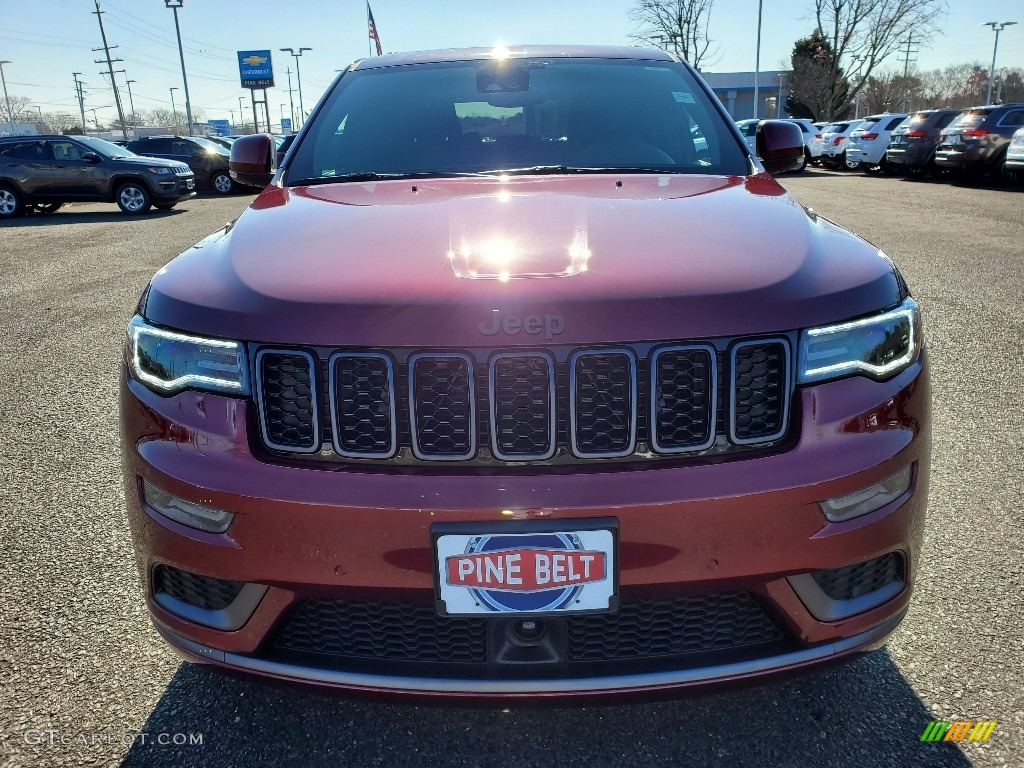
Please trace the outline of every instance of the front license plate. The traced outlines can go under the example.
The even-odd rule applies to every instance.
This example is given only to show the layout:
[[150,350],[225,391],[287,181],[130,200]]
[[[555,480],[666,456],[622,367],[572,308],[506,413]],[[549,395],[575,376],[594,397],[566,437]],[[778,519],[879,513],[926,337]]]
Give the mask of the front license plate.
[[614,527],[578,529],[574,525],[558,531],[547,526],[540,530],[501,531],[497,525],[492,532],[434,533],[438,613],[456,616],[510,614],[542,615],[610,611],[616,608],[617,577],[616,534]]
[[193,179],[190,179],[186,181],[187,188],[190,190],[194,190],[195,183]]

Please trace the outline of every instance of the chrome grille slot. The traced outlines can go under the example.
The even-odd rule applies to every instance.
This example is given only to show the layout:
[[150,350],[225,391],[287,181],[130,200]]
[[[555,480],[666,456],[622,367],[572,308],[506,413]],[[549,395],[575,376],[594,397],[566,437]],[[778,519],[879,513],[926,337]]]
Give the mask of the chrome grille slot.
[[636,361],[631,351],[623,349],[574,352],[570,359],[570,437],[573,454],[580,457],[608,458],[627,455],[633,452],[636,444],[637,398]]
[[397,423],[394,396],[395,391],[394,371],[391,359],[386,355],[375,353],[339,352],[330,357],[330,400],[334,449],[339,455],[347,457],[390,458],[397,450]]
[[738,445],[775,440],[784,434],[788,423],[789,387],[789,345],[784,339],[741,342],[732,348],[732,374],[730,440]]
[[410,372],[409,399],[412,447],[413,454],[421,460],[462,460],[471,458],[476,454],[477,432],[472,359],[467,355],[455,353],[413,354],[409,361]]
[[502,353],[491,359],[489,368],[490,431],[492,453],[498,458],[504,460],[544,460],[554,455],[556,448],[556,425],[554,362],[547,354]]
[[259,402],[260,425],[265,444],[274,449],[300,453],[310,453],[319,450],[318,399],[315,374],[316,368],[314,357],[305,351],[264,349],[257,354],[257,398]]
[[700,345],[663,347],[654,351],[651,363],[651,407],[648,419],[651,445],[657,452],[666,453],[705,450],[714,443],[716,434],[717,394],[717,356],[714,347]]

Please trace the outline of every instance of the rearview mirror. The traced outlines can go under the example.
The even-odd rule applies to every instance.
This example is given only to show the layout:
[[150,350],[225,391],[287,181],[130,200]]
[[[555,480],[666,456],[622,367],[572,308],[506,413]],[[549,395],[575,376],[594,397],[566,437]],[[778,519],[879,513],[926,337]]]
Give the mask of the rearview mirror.
[[756,127],[756,151],[766,171],[773,175],[798,168],[804,152],[803,140],[800,129],[796,124],[781,120],[762,120]]
[[231,178],[240,184],[263,188],[270,182],[276,171],[276,154],[274,140],[269,134],[256,134],[239,138],[232,144],[229,165]]

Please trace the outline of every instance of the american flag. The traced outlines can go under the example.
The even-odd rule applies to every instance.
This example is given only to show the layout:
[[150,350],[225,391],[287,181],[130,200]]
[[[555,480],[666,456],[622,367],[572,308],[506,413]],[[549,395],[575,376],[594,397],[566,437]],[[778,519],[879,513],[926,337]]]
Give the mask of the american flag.
[[376,52],[378,56],[382,55],[382,47],[375,23],[369,3],[367,3],[368,27],[370,40],[374,41],[376,48]]

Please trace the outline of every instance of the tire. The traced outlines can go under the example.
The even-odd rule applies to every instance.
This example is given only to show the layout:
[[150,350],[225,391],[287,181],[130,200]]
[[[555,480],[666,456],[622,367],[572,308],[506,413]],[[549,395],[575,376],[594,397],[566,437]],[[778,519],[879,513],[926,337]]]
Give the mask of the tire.
[[129,181],[118,188],[115,199],[122,212],[129,215],[141,215],[148,211],[152,205],[151,194],[142,182]]
[[20,195],[14,188],[6,186],[0,186],[0,220],[11,219],[21,215],[24,211],[24,205]]
[[861,167],[862,163],[858,161],[853,161],[849,159],[844,151],[842,161],[842,165],[848,170],[856,170]]
[[46,215],[50,215],[57,212],[64,204],[63,202],[52,202],[50,203],[37,203],[32,206],[35,213]]
[[865,164],[863,167],[863,171],[868,174],[873,175],[877,175],[881,172],[882,168],[880,165],[871,165]]
[[222,170],[220,171],[215,171],[211,176],[210,184],[211,190],[218,194],[226,195],[235,190],[235,184],[227,171]]
[[803,157],[799,166],[791,171],[791,173],[802,173],[806,168],[808,164],[809,160],[807,152],[805,151]]

